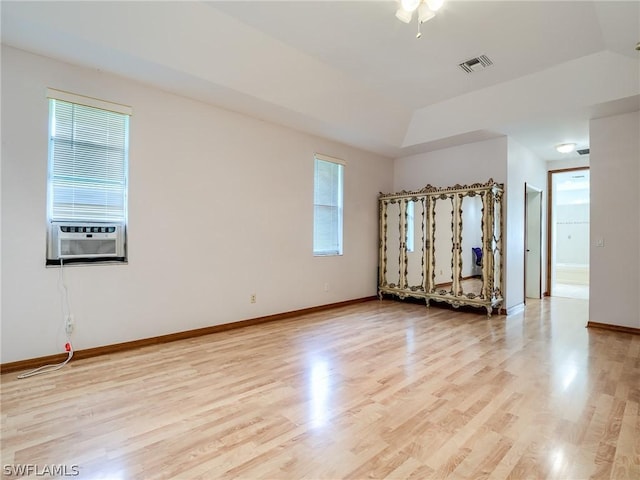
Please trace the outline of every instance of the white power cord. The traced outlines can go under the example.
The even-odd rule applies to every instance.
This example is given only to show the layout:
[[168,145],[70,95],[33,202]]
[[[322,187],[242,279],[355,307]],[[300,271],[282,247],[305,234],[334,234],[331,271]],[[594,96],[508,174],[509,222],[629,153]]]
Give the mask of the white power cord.
[[66,336],[67,342],[65,346],[68,356],[66,360],[58,364],[51,364],[42,366],[22,374],[16,378],[22,379],[41,374],[52,372],[60,369],[68,363],[73,358],[73,348],[70,336],[70,331],[66,329],[67,323],[67,319],[71,315],[71,311],[67,286],[64,276],[63,258],[60,258],[60,273],[58,281],[58,287],[61,293],[62,300],[61,305],[62,310],[63,326]]

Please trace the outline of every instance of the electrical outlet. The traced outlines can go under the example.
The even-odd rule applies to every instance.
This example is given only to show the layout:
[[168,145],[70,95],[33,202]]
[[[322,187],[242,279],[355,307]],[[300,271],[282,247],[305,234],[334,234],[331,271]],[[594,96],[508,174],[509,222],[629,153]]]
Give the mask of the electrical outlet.
[[330,283],[324,283],[324,291],[327,292],[328,292],[330,287],[329,284]]
[[66,317],[65,324],[65,331],[67,334],[71,334],[73,332],[74,328],[74,319],[73,315],[69,315]]
[[255,293],[250,295],[250,303],[256,303],[256,295]]

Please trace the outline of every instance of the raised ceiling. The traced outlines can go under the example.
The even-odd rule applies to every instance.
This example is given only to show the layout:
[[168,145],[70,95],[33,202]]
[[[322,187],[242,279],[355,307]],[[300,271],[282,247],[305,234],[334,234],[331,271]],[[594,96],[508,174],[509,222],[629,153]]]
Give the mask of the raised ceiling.
[[[640,53],[634,49],[640,38],[640,1],[448,1],[436,17],[422,26],[422,38],[416,39],[417,23],[406,25],[395,18],[396,1],[315,1],[149,2],[2,2],[2,41],[6,44],[51,57],[119,74],[174,92],[393,157],[421,152],[507,134],[547,161],[567,157],[554,151],[554,144],[570,142],[588,146],[588,119],[640,109]],[[484,53],[494,65],[468,75],[457,64]]]

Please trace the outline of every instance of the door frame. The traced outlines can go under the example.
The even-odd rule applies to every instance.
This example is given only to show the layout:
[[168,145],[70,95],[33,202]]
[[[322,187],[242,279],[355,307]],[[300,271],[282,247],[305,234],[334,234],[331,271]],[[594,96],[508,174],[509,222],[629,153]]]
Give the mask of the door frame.
[[544,296],[551,296],[552,292],[551,280],[552,274],[553,243],[552,232],[553,208],[553,186],[552,182],[553,174],[558,173],[562,173],[574,171],[588,171],[590,170],[589,166],[584,166],[582,167],[577,167],[561,169],[548,170],[547,175],[547,189],[548,193],[547,210],[547,261],[546,284],[546,291],[544,292]]

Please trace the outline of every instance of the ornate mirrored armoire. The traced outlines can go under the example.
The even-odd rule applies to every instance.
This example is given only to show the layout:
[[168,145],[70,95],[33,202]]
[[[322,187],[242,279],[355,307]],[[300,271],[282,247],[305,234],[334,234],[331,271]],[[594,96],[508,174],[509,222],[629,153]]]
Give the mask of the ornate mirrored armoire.
[[483,184],[478,183],[467,186],[457,185],[446,188],[439,188],[428,185],[421,190],[379,195],[380,226],[380,241],[378,295],[381,299],[386,294],[402,298],[411,297],[425,299],[428,307],[431,300],[448,303],[456,307],[466,305],[485,308],[489,316],[503,304],[503,250],[502,225],[503,185],[490,180]]

